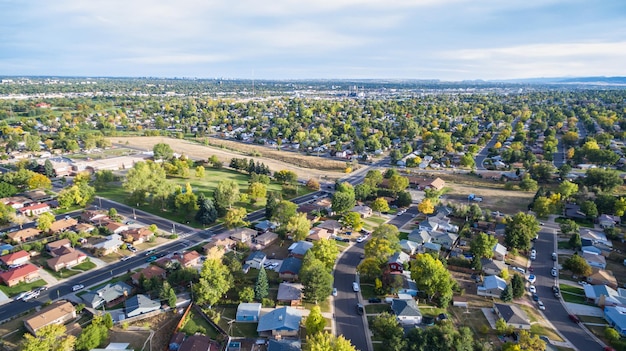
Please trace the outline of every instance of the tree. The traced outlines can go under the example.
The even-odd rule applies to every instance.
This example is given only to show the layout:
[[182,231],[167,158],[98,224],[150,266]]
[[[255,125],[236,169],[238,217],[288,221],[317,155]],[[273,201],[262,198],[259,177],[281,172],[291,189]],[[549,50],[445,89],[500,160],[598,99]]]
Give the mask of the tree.
[[257,201],[266,197],[267,193],[267,187],[266,185],[259,182],[254,182],[249,185],[248,189],[248,193],[251,199],[255,201]]
[[27,184],[29,189],[49,189],[53,186],[51,186],[51,181],[49,178],[42,174],[37,173],[33,173],[31,177],[28,180]]
[[526,330],[520,330],[519,333],[518,344],[523,351],[542,351],[546,349],[545,341],[540,339],[540,336],[536,334],[532,335]]
[[289,222],[289,220],[297,215],[297,205],[290,201],[286,200],[280,200],[275,206],[272,211],[272,215],[271,219],[279,224],[279,227],[285,227]]
[[497,331],[499,335],[508,335],[512,333],[513,329],[511,326],[509,326],[503,318],[499,318],[496,322],[496,331]]
[[200,166],[202,165],[198,166],[197,166],[195,170],[195,177],[199,179],[203,179],[205,176],[205,170],[204,166]]
[[584,181],[587,186],[593,187],[597,187],[603,191],[608,192],[614,189],[614,188],[623,184],[623,181],[620,176],[619,172],[609,169],[605,170],[601,168],[592,168],[586,171],[586,176]]
[[347,211],[353,208],[356,204],[355,196],[354,192],[344,192],[338,191],[333,195],[332,202],[332,210],[337,213],[342,213]]
[[434,211],[434,206],[429,198],[424,198],[418,205],[418,209],[421,213],[428,214],[432,214]]
[[355,186],[355,199],[359,201],[364,201],[368,199],[368,198],[372,193],[372,189],[368,184],[362,183]]
[[89,326],[83,329],[76,341],[76,349],[81,351],[94,349],[104,343],[108,337],[108,330],[106,326],[101,322],[99,318],[94,318]]
[[384,312],[374,317],[371,323],[370,328],[375,335],[383,340],[386,350],[402,350],[404,343],[403,339],[404,333],[403,329],[398,322],[396,316],[387,312]]
[[466,153],[461,157],[460,161],[460,165],[464,167],[470,168],[474,168],[475,166],[475,162],[474,158],[471,154],[467,153]]
[[311,227],[311,223],[308,219],[306,213],[297,213],[295,216],[291,217],[285,227],[285,232],[290,233],[294,241],[298,241],[303,240],[308,236]]
[[409,185],[409,179],[406,177],[399,175],[393,175],[388,181],[388,187],[390,191],[394,194],[398,194],[401,191],[405,190]]
[[198,210],[198,197],[194,194],[190,183],[186,183],[184,190],[178,189],[174,198],[174,206],[176,210],[183,214],[187,217],[194,213]]
[[236,208],[230,208],[224,217],[224,224],[227,228],[231,228],[242,227],[246,226],[250,223],[245,220],[247,213],[246,209],[242,207]]
[[428,295],[430,301],[435,295],[439,294],[440,298],[440,306],[447,306],[447,302],[451,301],[454,285],[454,281],[450,273],[439,259],[434,258],[431,254],[418,254],[411,265],[411,278],[414,279],[419,289]]
[[525,174],[519,185],[521,190],[526,191],[534,191],[538,189],[538,182],[535,180],[531,178],[529,174]]
[[347,227],[352,229],[355,231],[359,231],[363,228],[364,222],[360,214],[356,212],[349,212],[345,214],[344,214],[341,220],[342,224]]
[[306,301],[317,303],[319,301],[325,300],[332,292],[333,277],[322,261],[315,258],[304,261],[299,276],[303,286],[303,294]]
[[595,202],[591,201],[585,201],[580,204],[580,208],[583,213],[588,217],[586,218],[592,219],[598,216],[598,211]]
[[218,302],[221,297],[232,287],[233,281],[231,274],[228,269],[223,263],[216,259],[206,259],[200,273],[200,278],[198,283],[193,285],[195,299],[198,304],[207,304],[211,306]]
[[411,194],[407,191],[401,191],[397,196],[395,203],[398,207],[407,207],[411,205],[413,201]]
[[313,335],[322,332],[324,329],[326,322],[321,312],[320,306],[316,305],[311,308],[310,312],[305,321],[305,325],[307,333],[307,335]]
[[512,295],[512,297],[516,299],[520,298],[524,295],[525,291],[524,281],[522,277],[518,274],[513,274],[510,285],[511,285]]
[[508,302],[512,301],[513,297],[511,286],[509,283],[502,292],[500,296],[500,299],[504,302]]
[[579,189],[578,184],[570,182],[567,179],[559,184],[556,191],[561,194],[562,198],[567,201],[569,199],[578,192]]
[[536,236],[540,228],[538,222],[534,216],[520,212],[506,220],[505,235],[505,244],[510,248],[515,248],[521,250],[527,250],[530,246],[530,240]]
[[271,192],[267,192],[266,200],[265,215],[266,218],[273,218],[275,210],[282,199],[282,198],[279,193]]
[[371,207],[373,211],[379,212],[380,215],[383,212],[388,212],[390,209],[389,205],[387,201],[387,200],[382,197],[379,197],[372,202]]
[[314,242],[314,246],[310,249],[316,259],[320,260],[331,273],[335,262],[340,252],[337,246],[333,240],[327,239],[322,239]]
[[571,236],[569,240],[569,244],[571,248],[576,249],[580,249],[582,246],[582,241],[579,232],[574,232]]
[[20,349],[22,351],[73,351],[76,339],[75,337],[66,333],[66,328],[64,325],[54,324],[49,324],[37,330],[37,336],[34,336],[29,333],[24,334],[23,340]]
[[197,201],[198,210],[195,216],[196,221],[197,221],[203,225],[213,224],[218,218],[218,213],[215,207],[212,199],[208,198],[202,193],[198,197],[198,203]]
[[41,230],[43,232],[47,232],[50,228],[55,219],[54,215],[48,212],[43,212],[45,213],[40,214],[37,220],[37,229]]
[[536,214],[537,216],[541,217],[545,217],[554,212],[554,207],[552,201],[546,197],[542,196],[539,196],[534,202],[532,206],[533,210]]
[[378,170],[369,170],[364,179],[363,183],[369,186],[372,190],[376,189],[383,179],[383,177],[382,173]]
[[16,194],[18,191],[16,187],[6,182],[2,181],[0,181],[0,197],[10,197]]
[[176,308],[177,298],[175,290],[172,287],[169,291],[167,298],[168,304],[168,305],[170,308],[175,309]]
[[303,351],[356,351],[356,348],[351,344],[349,340],[345,339],[342,335],[338,336],[335,336],[329,333],[321,332],[320,333],[312,334],[307,333],[306,343],[303,347]]
[[254,289],[248,286],[244,287],[243,288],[243,289],[239,291],[238,295],[241,302],[248,303],[253,301],[255,296],[255,294]]
[[571,271],[573,275],[583,276],[587,276],[591,274],[592,270],[590,266],[587,262],[582,256],[576,254],[573,255],[563,262],[563,269]]
[[575,221],[568,219],[565,220],[565,221],[560,224],[560,229],[563,234],[568,234],[579,233],[580,229],[580,227]]
[[306,184],[307,188],[311,190],[316,191],[320,190],[320,184],[318,180],[314,178],[310,178],[307,182]]
[[214,198],[215,204],[219,214],[223,215],[229,209],[239,200],[240,196],[239,192],[239,188],[237,184],[234,180],[226,179],[222,180],[218,183],[214,192]]
[[274,173],[274,177],[277,181],[282,183],[285,184],[293,184],[297,182],[297,175],[294,171],[286,170],[281,170]]
[[173,151],[170,146],[169,144],[163,143],[158,143],[153,146],[153,151],[154,159],[162,161],[171,159],[173,156]]
[[131,169],[127,173],[123,186],[126,191],[131,193],[132,203],[140,203],[144,202],[147,194],[155,194],[159,193],[159,189],[164,189],[167,183],[166,174],[164,169],[154,162],[150,161],[141,161],[135,163]]
[[470,250],[476,257],[481,258],[491,258],[493,255],[493,251],[494,247],[498,242],[497,238],[484,233],[479,233],[470,243]]
[[269,284],[266,271],[264,267],[260,267],[254,289],[254,293],[256,301],[261,301],[268,296],[269,292]]
[[381,276],[382,272],[380,260],[374,257],[369,257],[368,258],[366,254],[366,258],[362,260],[360,264],[358,265],[357,270],[361,276],[365,277],[369,279],[373,279]]
[[45,159],[47,160],[44,163],[44,175],[49,178],[52,178],[56,176],[56,173],[54,167],[49,159]]

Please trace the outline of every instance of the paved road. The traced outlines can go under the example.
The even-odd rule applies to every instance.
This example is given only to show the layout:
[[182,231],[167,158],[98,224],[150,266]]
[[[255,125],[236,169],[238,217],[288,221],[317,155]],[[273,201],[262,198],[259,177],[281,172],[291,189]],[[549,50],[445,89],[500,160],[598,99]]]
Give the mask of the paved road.
[[582,351],[601,350],[602,346],[591,338],[579,325],[574,323],[569,320],[568,313],[559,299],[555,298],[551,290],[552,286],[558,283],[551,275],[551,270],[556,264],[551,257],[552,252],[556,252],[556,229],[559,224],[549,223],[542,227],[539,238],[535,244],[537,252],[537,260],[533,261],[534,272],[537,277],[536,287],[538,295],[545,305],[546,309],[543,313],[547,318],[563,336],[571,342],[578,350]]
[[[490,141],[486,144],[474,158],[475,162],[475,166],[477,170],[486,170],[483,164],[487,157],[489,153],[489,149],[493,148],[497,142],[500,132],[495,132],[492,137]],[[512,123],[512,129],[514,130],[516,125],[519,121],[519,117],[514,119]]]
[[386,223],[394,225],[399,228],[403,227],[406,223],[412,220],[419,212],[417,208],[417,206],[410,206],[405,213],[399,216],[396,216],[389,221]]
[[369,337],[366,333],[366,329],[363,316],[359,315],[357,312],[356,306],[359,301],[359,295],[353,291],[352,284],[356,279],[356,267],[359,263],[361,254],[364,252],[363,247],[364,243],[354,245],[344,252],[338,261],[335,268],[334,275],[334,284],[338,291],[338,295],[334,298],[335,314],[335,322],[337,335],[343,335],[346,339],[350,340],[357,350],[365,351],[370,350],[368,343]]

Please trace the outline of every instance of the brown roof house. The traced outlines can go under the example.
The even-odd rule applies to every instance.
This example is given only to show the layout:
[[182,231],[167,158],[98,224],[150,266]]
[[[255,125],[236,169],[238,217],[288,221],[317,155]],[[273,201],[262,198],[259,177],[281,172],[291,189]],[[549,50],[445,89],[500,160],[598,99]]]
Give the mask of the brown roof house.
[[322,239],[329,239],[331,235],[331,233],[326,229],[318,227],[315,227],[310,230],[309,234],[306,238],[307,241],[318,241]]
[[64,239],[59,240],[46,244],[46,249],[50,252],[52,252],[58,249],[63,247],[67,248],[71,248],[71,243],[69,239],[66,238]]
[[140,281],[142,276],[146,279],[150,279],[153,277],[158,277],[162,279],[166,279],[166,271],[162,268],[155,265],[150,265],[145,268],[139,272],[132,275],[131,278],[134,284],[138,285]]
[[254,238],[258,234],[255,230],[248,228],[234,228],[236,229],[229,230],[228,233],[228,237],[239,242],[244,243],[250,243],[253,237]]
[[235,241],[229,238],[224,238],[222,239],[214,240],[203,246],[207,258],[214,259],[221,259],[226,252],[230,251],[230,249],[236,245]]
[[64,231],[69,229],[77,225],[78,221],[77,220],[73,218],[68,218],[70,219],[64,219],[58,220],[52,223],[50,227],[49,232],[54,233],[56,233]]
[[87,211],[82,212],[80,217],[83,222],[87,223],[98,224],[109,220],[108,216],[105,212],[89,210],[85,210]]
[[37,267],[32,264],[28,263],[24,265],[1,273],[0,274],[0,280],[6,285],[10,287],[14,286],[22,282],[31,282],[36,280],[40,278],[39,271]]
[[217,351],[221,350],[220,345],[215,341],[211,340],[208,336],[202,335],[193,335],[187,337],[182,343],[178,349],[178,351]]
[[201,257],[202,257],[198,252],[194,250],[195,251],[190,251],[186,252],[181,255],[175,255],[174,258],[175,259],[179,261],[183,267],[190,267],[197,266],[200,262]]
[[587,277],[587,282],[593,285],[606,285],[614,289],[618,289],[618,284],[617,280],[611,271],[592,267],[592,274]]
[[106,224],[106,228],[114,234],[119,234],[129,229],[128,225],[122,223],[114,222],[110,222]]
[[445,186],[445,181],[439,177],[432,180],[428,181],[424,183],[419,186],[419,189],[423,190],[428,189],[433,189],[438,191],[443,189]]
[[30,259],[30,254],[23,250],[22,250],[2,256],[0,256],[0,261],[7,266],[14,265],[22,265],[28,263]]
[[35,228],[27,228],[12,233],[8,233],[7,236],[10,239],[16,242],[24,242],[39,235],[41,231]]
[[87,255],[77,250],[69,249],[69,252],[60,256],[55,257],[47,260],[47,265],[56,272],[64,268],[70,268],[75,266],[83,262],[87,259]]
[[122,232],[121,234],[126,242],[130,242],[134,245],[140,244],[148,241],[155,236],[153,232],[146,228],[133,228]]
[[343,227],[342,224],[335,220],[326,220],[319,224],[316,228],[320,228],[325,229],[331,234],[329,235],[335,235],[339,233]]
[[55,324],[63,324],[75,318],[76,318],[76,311],[73,305],[69,302],[65,300],[61,300],[56,302],[55,302],[39,311],[36,315],[24,320],[24,324],[27,330],[34,335],[37,335],[38,330],[45,326]]

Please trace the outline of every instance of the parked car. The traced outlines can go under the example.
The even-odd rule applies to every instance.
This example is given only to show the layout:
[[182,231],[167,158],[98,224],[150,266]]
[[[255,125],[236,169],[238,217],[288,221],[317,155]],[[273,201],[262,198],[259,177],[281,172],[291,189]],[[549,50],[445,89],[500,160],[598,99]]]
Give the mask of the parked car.
[[366,240],[368,238],[364,236],[361,236],[357,238],[356,241],[358,243],[360,243]]
[[557,277],[558,276],[558,272],[556,268],[552,268],[551,273],[551,274],[553,277]]
[[353,282],[352,287],[353,287],[353,291],[355,292],[359,292],[360,290],[359,284],[357,282]]
[[338,294],[338,292],[336,288],[333,288],[332,292],[332,296],[335,296],[335,298]]
[[536,254],[535,253],[531,253],[530,258],[532,260],[536,260]]
[[130,259],[132,257],[128,256],[124,256],[119,260],[124,261],[126,261]]
[[584,286],[584,285],[588,285],[588,282],[587,282],[583,280],[579,281],[578,280],[578,284]]
[[427,326],[433,326],[435,323],[435,319],[434,317],[424,316],[422,319],[422,324],[426,325]]
[[535,301],[539,301],[539,296],[537,294],[533,294],[532,297],[533,300]]
[[27,301],[33,298],[35,298],[39,297],[40,293],[38,292],[32,291],[27,294],[27,295],[22,298],[23,301]]
[[382,301],[381,299],[377,297],[374,297],[367,300],[369,301],[367,302],[372,303],[381,303]]
[[553,293],[559,293],[560,291],[559,287],[555,285],[551,287],[553,288],[552,289]]
[[359,315],[363,315],[364,313],[364,306],[362,304],[358,303],[356,308]]
[[526,272],[523,268],[514,266],[513,268],[512,266],[512,269],[517,271],[523,274],[527,273]]
[[39,287],[33,290],[36,292],[40,292],[45,291],[49,288],[46,286],[42,286],[40,287]]
[[534,285],[530,285],[529,288],[529,290],[532,294],[536,294],[537,290],[536,292],[536,287]]
[[157,256],[150,256],[147,260],[146,258],[146,262],[149,263],[153,262],[157,260]]
[[13,299],[17,301],[24,299],[28,294],[29,296],[30,292],[30,291],[26,292],[23,292],[18,295]]
[[575,323],[580,323],[580,322],[579,318],[575,315],[574,314],[570,314],[569,317],[570,320]]
[[84,288],[84,285],[80,284],[76,284],[78,285],[74,285],[72,288],[72,292],[73,290],[74,292],[80,290]]
[[546,309],[544,304],[540,299],[538,302],[537,300],[538,307],[540,310],[544,310]]
[[534,284],[536,280],[536,276],[534,274],[530,274],[528,277],[528,281],[532,284]]
[[558,256],[557,255],[554,251],[551,256],[553,261],[557,261]]

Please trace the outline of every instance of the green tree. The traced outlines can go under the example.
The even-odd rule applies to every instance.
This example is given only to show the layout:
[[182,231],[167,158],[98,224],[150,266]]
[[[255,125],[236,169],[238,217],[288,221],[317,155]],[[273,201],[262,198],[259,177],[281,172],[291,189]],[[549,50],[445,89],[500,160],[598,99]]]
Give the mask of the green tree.
[[321,332],[324,330],[326,322],[321,312],[321,307],[316,305],[311,308],[310,312],[305,321],[305,325],[307,333],[307,335],[313,335]]
[[162,187],[168,183],[166,179],[166,174],[164,169],[154,162],[150,161],[141,161],[135,163],[131,169],[127,173],[126,178],[123,184],[124,189],[131,194],[132,203],[144,203],[147,194],[157,194]]
[[297,182],[297,175],[295,172],[288,170],[281,170],[274,173],[274,178],[279,182],[280,182],[284,184],[293,184]]
[[16,187],[6,182],[2,181],[0,181],[0,197],[10,197],[16,194],[18,191]]
[[266,185],[259,182],[254,182],[249,185],[248,189],[248,193],[251,199],[255,201],[257,201],[266,197],[267,193],[267,187]]
[[303,347],[303,351],[356,351],[356,348],[351,344],[349,340],[345,339],[342,335],[338,336],[335,336],[329,333],[322,332],[314,334],[307,334],[306,343]]
[[561,194],[562,198],[562,199],[567,200],[577,193],[578,193],[578,188],[579,190],[578,184],[570,182],[566,180],[562,182],[561,182],[557,188],[556,192]]
[[218,213],[215,207],[212,199],[205,197],[202,192],[198,197],[198,203],[197,201],[198,210],[195,216],[196,221],[203,225],[213,224],[218,218]]
[[332,210],[337,213],[343,213],[353,208],[356,204],[355,196],[354,192],[335,192],[332,199]]
[[323,262],[315,258],[308,260],[304,260],[299,276],[303,286],[303,290],[304,300],[316,303],[324,300],[330,295],[332,291],[333,277],[326,267]]
[[460,161],[460,165],[464,167],[470,168],[474,168],[475,166],[475,162],[474,158],[471,154],[467,153],[466,153],[461,157]]
[[414,279],[419,289],[428,295],[430,301],[438,294],[440,297],[440,306],[447,306],[446,302],[451,301],[454,285],[454,281],[450,273],[439,259],[434,258],[431,254],[418,254],[411,265],[411,278]]
[[564,261],[562,265],[563,269],[571,271],[573,275],[583,276],[587,276],[591,274],[592,270],[590,266],[585,259],[581,256],[575,254],[570,257]]
[[355,186],[355,199],[359,201],[364,201],[368,199],[368,198],[372,193],[372,189],[369,184],[364,183],[362,183]]
[[364,179],[363,183],[367,185],[373,190],[377,189],[378,185],[382,182],[383,178],[383,177],[382,173],[378,170],[369,170]]
[[198,304],[207,304],[211,306],[218,302],[221,297],[232,287],[233,281],[232,276],[227,267],[223,263],[216,259],[206,259],[200,273],[200,278],[198,283],[193,285],[195,299]]
[[333,240],[326,239],[322,239],[314,242],[314,246],[310,249],[314,256],[323,263],[330,273],[332,270],[335,262],[340,252],[337,246]]
[[75,337],[66,333],[66,328],[64,325],[54,324],[50,324],[40,328],[37,332],[37,336],[34,336],[29,333],[24,334],[20,350],[23,351],[73,351],[76,339]]
[[49,159],[46,159],[45,163],[44,164],[44,175],[49,178],[52,178],[56,176],[56,173],[54,167]]
[[355,231],[359,231],[363,228],[364,222],[360,214],[356,212],[349,212],[345,214],[344,214],[341,220],[342,224],[347,227],[352,229]]
[[585,201],[580,204],[580,208],[583,213],[588,217],[586,218],[592,219],[598,216],[598,211],[595,202],[591,201]]
[[411,205],[413,201],[411,194],[407,191],[401,191],[397,196],[395,203],[398,207],[407,207]]
[[406,177],[398,175],[395,175],[388,179],[388,187],[391,192],[396,195],[400,192],[406,189],[409,185],[409,179]]
[[551,200],[543,196],[540,196],[534,201],[533,206],[533,210],[536,214],[537,216],[541,217],[545,217],[554,212],[554,208],[553,204]]
[[54,215],[48,212],[43,212],[45,213],[40,214],[37,220],[37,229],[41,230],[43,232],[47,232],[50,228],[55,219]]
[[387,312],[384,312],[374,317],[371,323],[370,328],[375,335],[383,340],[386,350],[402,350],[404,346],[404,342],[403,339],[404,333],[403,329],[398,322],[396,316]]
[[297,215],[297,205],[290,201],[286,200],[282,200],[277,203],[272,212],[273,212],[271,219],[279,224],[280,227],[285,227],[289,222],[289,220]]
[[470,243],[470,250],[476,257],[481,258],[490,258],[493,256],[493,252],[494,246],[499,242],[495,236],[488,235],[484,233],[479,233]]
[[202,165],[198,166],[197,166],[195,170],[195,177],[199,179],[203,179],[205,176],[205,170],[204,166],[200,166]]
[[530,248],[530,241],[538,232],[540,228],[538,222],[534,216],[520,212],[506,220],[505,235],[505,244],[510,248],[515,248],[521,250],[526,250]]
[[502,292],[500,296],[500,299],[504,302],[508,302],[512,301],[513,297],[511,286],[509,283]]
[[520,298],[524,295],[525,291],[524,281],[522,277],[518,274],[513,274],[510,285],[511,285],[512,295],[512,297],[516,299]]
[[291,234],[293,240],[296,241],[304,240],[309,234],[311,226],[311,223],[308,219],[306,213],[299,213],[294,216],[290,218],[285,228],[286,232]]
[[584,181],[587,186],[593,187],[597,187],[604,191],[608,192],[619,186],[623,184],[623,181],[620,176],[619,172],[609,169],[605,170],[601,168],[594,168],[587,170],[586,175]]
[[240,197],[239,188],[237,184],[234,180],[226,179],[222,180],[218,183],[214,192],[214,201],[219,214],[224,215],[228,209],[229,209],[238,201]]
[[247,287],[243,287],[243,289],[239,291],[238,296],[239,294],[239,299],[241,302],[248,303],[253,301],[255,296],[254,288],[250,287],[246,286]]
[[560,224],[560,229],[563,234],[568,234],[579,233],[580,229],[580,227],[575,221],[568,219],[565,220],[565,221]]
[[580,249],[582,246],[582,241],[579,232],[574,232],[571,236],[569,240],[569,244],[571,248],[576,249]]
[[153,146],[153,149],[154,159],[162,161],[171,159],[173,156],[173,151],[170,146],[169,144],[163,143],[158,143]]
[[379,197],[372,202],[371,207],[373,211],[379,212],[380,215],[383,212],[388,212],[390,209],[389,205],[386,199],[382,197]]
[[358,265],[357,270],[361,276],[369,279],[373,279],[381,276],[382,274],[381,264],[379,259],[375,257],[369,257],[368,258],[366,254],[366,258],[362,260],[360,264]]
[[168,306],[173,309],[177,308],[176,307],[177,297],[174,289],[172,288],[170,288],[167,299],[168,303]]
[[259,271],[255,285],[254,291],[255,295],[255,299],[258,301],[262,301],[266,297],[268,296],[269,292],[269,284],[266,271],[264,267],[261,267]]
[[526,174],[521,181],[519,185],[521,190],[526,191],[534,191],[538,189],[538,182],[530,177],[530,175]]
[[242,227],[247,226],[249,223],[245,219],[247,213],[246,209],[242,207],[236,208],[230,208],[226,213],[224,217],[224,224],[227,228],[231,228]]
[[503,318],[499,318],[496,322],[496,331],[497,331],[499,335],[510,335],[513,330],[513,328],[507,324],[505,320]]
[[76,350],[90,350],[96,348],[104,343],[108,337],[108,331],[105,325],[101,323],[94,319],[90,325],[83,329],[81,333],[78,337],[76,341]]

